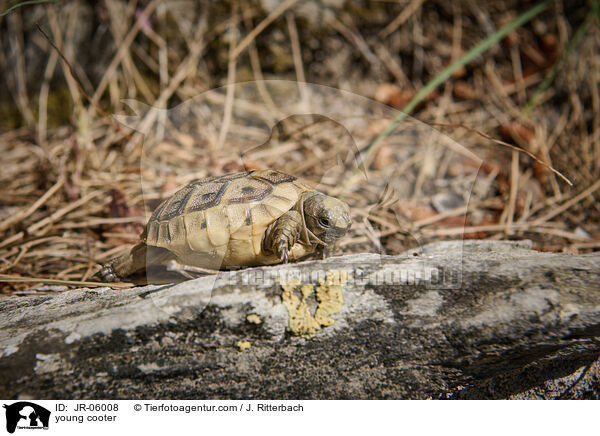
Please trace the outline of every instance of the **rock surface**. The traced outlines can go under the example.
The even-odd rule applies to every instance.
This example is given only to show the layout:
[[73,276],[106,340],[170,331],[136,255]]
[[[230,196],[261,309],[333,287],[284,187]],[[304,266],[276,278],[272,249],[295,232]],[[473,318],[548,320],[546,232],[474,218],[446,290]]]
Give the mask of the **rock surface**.
[[[437,243],[400,256],[358,255],[223,273],[177,284],[116,290],[106,288],[73,290],[52,295],[0,299],[0,398],[87,399],[119,398],[222,399],[480,398],[600,398],[600,340],[600,254],[576,255],[532,252],[527,242],[466,241]],[[282,287],[278,280],[298,276],[300,283],[317,285],[329,270],[350,273],[342,291],[344,303],[340,312],[331,315],[335,323],[323,327],[311,337],[294,335],[289,329],[289,312],[282,302]],[[307,301],[312,310],[321,303],[312,296]]]

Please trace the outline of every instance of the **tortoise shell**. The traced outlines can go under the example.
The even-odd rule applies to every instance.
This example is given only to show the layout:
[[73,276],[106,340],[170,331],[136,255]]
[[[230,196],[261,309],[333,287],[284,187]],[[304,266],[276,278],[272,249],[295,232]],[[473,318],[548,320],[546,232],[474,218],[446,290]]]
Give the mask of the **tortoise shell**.
[[[296,205],[302,193],[313,190],[290,175],[274,170],[261,170],[207,178],[193,181],[159,205],[150,218],[142,238],[147,245],[169,249],[183,264],[217,269],[223,266],[250,266],[276,263],[281,260],[275,255],[264,253],[262,247],[263,236],[268,226]],[[290,258],[300,258],[310,249],[297,242],[292,248]]]

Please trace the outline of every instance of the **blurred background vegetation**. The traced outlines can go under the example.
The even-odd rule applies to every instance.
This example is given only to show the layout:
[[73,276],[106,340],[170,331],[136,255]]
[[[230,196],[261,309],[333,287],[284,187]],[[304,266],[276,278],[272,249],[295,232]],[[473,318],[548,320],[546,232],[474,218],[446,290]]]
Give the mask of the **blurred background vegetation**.
[[[343,248],[359,250],[378,236],[386,253],[400,252],[411,245],[402,229],[408,229],[420,242],[450,237],[532,239],[539,250],[583,253],[600,249],[600,98],[600,54],[599,9],[596,0],[531,2],[515,1],[367,0],[208,1],[65,0],[45,3],[0,1],[0,12],[18,5],[0,18],[0,149],[4,169],[0,173],[0,273],[16,277],[44,277],[68,280],[88,280],[103,262],[127,249],[137,238],[146,220],[139,178],[141,152],[124,128],[118,128],[107,114],[127,112],[120,99],[129,98],[168,109],[207,90],[229,83],[275,78],[312,82],[348,90],[402,110],[410,104],[413,116],[434,126],[485,160],[481,168],[468,159],[449,165],[444,176],[458,178],[476,171],[487,184],[473,208],[451,203],[452,195],[437,202],[422,196],[402,198],[365,217],[359,214],[370,191],[366,188],[352,205],[359,223]],[[230,157],[240,149],[226,147],[190,151],[200,175],[216,175],[243,169]],[[403,163],[389,144],[377,146],[367,164],[374,183],[387,178]],[[156,181],[156,202],[170,194],[187,179],[180,174],[168,174]],[[534,15],[494,43],[495,32],[534,10]],[[2,287],[4,294],[22,290],[26,285],[9,281]],[[535,154],[537,160],[493,141],[501,140]],[[421,96],[417,94],[438,77],[439,86]],[[547,167],[551,166],[572,181],[572,187]],[[279,164],[270,160],[269,166],[285,167],[286,155]],[[469,50],[479,46],[481,51],[468,59]],[[179,141],[193,145],[195,139],[182,136]],[[257,158],[252,165],[262,167],[265,163]],[[443,77],[446,67],[457,65]]]

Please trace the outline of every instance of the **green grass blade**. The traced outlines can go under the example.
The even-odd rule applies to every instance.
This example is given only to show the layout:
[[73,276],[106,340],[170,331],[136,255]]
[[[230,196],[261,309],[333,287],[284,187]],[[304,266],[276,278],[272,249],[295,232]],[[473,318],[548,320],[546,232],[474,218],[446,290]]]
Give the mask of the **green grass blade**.
[[0,17],[2,17],[6,15],[16,9],[20,7],[29,5],[47,3],[55,3],[59,0],[27,0],[29,1],[24,1],[14,4],[4,11],[0,12]]
[[595,18],[593,11],[590,11],[585,21],[580,25],[562,53],[547,73],[542,81],[536,89],[534,93],[531,97],[521,112],[525,115],[529,115],[537,104],[541,96],[552,83],[558,72],[559,68],[568,56],[578,44],[584,35],[593,19]]

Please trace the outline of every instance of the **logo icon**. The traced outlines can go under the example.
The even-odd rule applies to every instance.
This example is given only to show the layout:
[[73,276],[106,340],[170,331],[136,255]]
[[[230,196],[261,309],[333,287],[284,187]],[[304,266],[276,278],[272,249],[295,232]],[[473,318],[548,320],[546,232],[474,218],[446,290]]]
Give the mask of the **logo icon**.
[[34,403],[25,401],[21,401],[8,405],[2,405],[6,410],[6,428],[9,433],[14,433],[17,428],[22,429],[48,429],[51,412],[45,408]]

